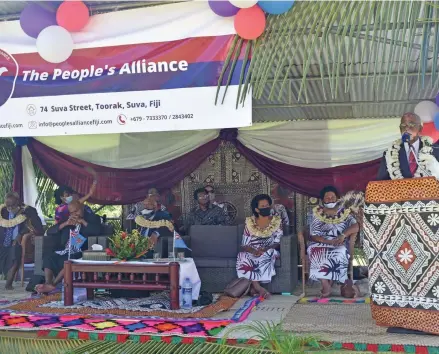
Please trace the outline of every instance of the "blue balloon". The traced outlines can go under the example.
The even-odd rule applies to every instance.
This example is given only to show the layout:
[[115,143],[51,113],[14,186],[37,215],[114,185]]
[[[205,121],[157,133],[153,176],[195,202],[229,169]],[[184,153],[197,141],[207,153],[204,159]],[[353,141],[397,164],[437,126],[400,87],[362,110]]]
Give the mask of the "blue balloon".
[[19,146],[23,146],[27,145],[29,141],[29,137],[14,137],[13,139],[16,145]]
[[434,116],[434,118],[433,119],[436,130],[439,130],[439,112],[437,112]]
[[283,1],[271,0],[264,0],[262,1],[258,1],[258,4],[266,13],[276,15],[282,14],[290,10],[294,3],[294,0]]

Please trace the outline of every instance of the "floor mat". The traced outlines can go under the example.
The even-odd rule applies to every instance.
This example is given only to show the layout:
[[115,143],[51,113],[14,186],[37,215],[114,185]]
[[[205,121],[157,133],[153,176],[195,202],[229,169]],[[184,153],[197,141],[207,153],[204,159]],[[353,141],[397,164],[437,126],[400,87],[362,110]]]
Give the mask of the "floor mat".
[[15,313],[8,311],[0,310],[0,330],[16,330],[29,331],[53,329],[74,330],[85,332],[96,332],[120,334],[128,334],[132,333],[143,334],[172,335],[171,334],[207,337],[205,336],[215,336],[230,324],[245,320],[251,312],[263,299],[259,298],[252,298],[245,302],[243,306],[236,311],[232,318],[228,319],[178,319],[147,317],[142,318],[136,317],[113,318],[99,315],[74,315],[70,314],[60,315],[48,315],[25,313]]
[[322,304],[370,304],[370,298],[345,299],[341,298],[329,298],[309,297],[305,297],[301,299],[300,298],[299,303],[303,304],[306,303],[313,304],[311,303]]
[[225,296],[216,296],[212,304],[205,306],[195,307],[189,310],[170,310],[170,303],[169,296],[165,293],[157,293],[150,297],[135,299],[113,298],[105,297],[97,299],[81,302],[72,306],[64,307],[61,297],[61,294],[57,294],[12,304],[4,309],[15,311],[36,313],[43,314],[95,314],[112,316],[154,316],[166,318],[210,318],[220,312],[226,311],[234,305],[237,299]]

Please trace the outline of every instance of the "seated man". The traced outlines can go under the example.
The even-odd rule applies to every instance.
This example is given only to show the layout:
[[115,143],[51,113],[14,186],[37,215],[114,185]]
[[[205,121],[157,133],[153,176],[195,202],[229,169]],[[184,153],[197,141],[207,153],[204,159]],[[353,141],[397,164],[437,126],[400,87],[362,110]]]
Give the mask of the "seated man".
[[37,235],[43,235],[44,233],[42,222],[35,208],[22,204],[17,193],[11,192],[6,195],[4,205],[0,206],[0,274],[4,277],[8,278],[4,289],[12,290],[12,284],[19,267],[22,257],[23,247],[27,240]]
[[204,188],[198,188],[194,193],[194,199],[199,203],[196,207],[192,209],[185,221],[184,226],[182,231],[188,233],[191,226],[194,225],[226,225],[229,223],[229,219],[228,215],[224,209],[211,203],[207,194]]
[[61,282],[64,276],[64,261],[68,260],[70,252],[70,259],[77,259],[82,257],[82,248],[86,249],[87,245],[86,241],[78,248],[70,244],[70,231],[76,231],[84,237],[99,235],[101,228],[101,221],[99,217],[94,214],[84,213],[84,205],[77,201],[72,201],[68,206],[69,216],[68,220],[62,223],[57,224],[48,229],[47,235],[57,239],[57,251],[43,257],[43,267],[45,275],[45,284],[37,285],[35,289],[38,293],[47,293],[53,291],[58,283]]
[[163,204],[160,204],[160,196],[157,189],[156,188],[152,188],[148,190],[148,194],[144,201],[138,202],[130,211],[130,212],[127,217],[127,220],[134,220],[137,216],[142,215],[142,212],[145,208],[144,202],[149,197],[153,198],[157,204],[157,210],[160,210],[164,212],[168,210],[167,209]]
[[150,251],[144,256],[147,258],[152,258],[153,248],[157,243],[157,241],[161,234],[167,232],[172,225],[171,219],[171,215],[166,211],[160,210],[157,202],[154,197],[151,196],[146,198],[143,202],[143,210],[141,211],[141,215],[139,215],[135,218],[135,222],[137,226],[140,230],[139,231],[142,236],[151,238],[152,242]]
[[437,160],[439,160],[439,147],[435,144],[433,145],[432,139],[426,136],[421,136],[422,130],[422,122],[419,116],[410,112],[403,115],[399,126],[402,137],[392,143],[391,147],[384,153],[378,173],[377,180],[392,180],[408,178],[434,176],[439,179],[439,166]]

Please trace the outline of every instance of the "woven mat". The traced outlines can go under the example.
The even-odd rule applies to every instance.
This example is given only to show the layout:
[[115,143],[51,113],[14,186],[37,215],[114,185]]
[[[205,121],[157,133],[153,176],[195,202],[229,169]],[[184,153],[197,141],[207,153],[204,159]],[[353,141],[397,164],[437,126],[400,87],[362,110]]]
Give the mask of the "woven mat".
[[91,307],[79,308],[45,307],[43,306],[55,301],[61,301],[61,294],[56,294],[17,303],[2,309],[7,310],[47,314],[94,314],[120,316],[142,316],[168,318],[210,318],[220,312],[228,310],[234,305],[237,299],[225,296],[221,296],[217,302],[202,308],[198,311],[190,313],[184,313],[173,311],[162,310],[152,311],[140,311],[138,310],[132,311],[124,309],[95,309]]
[[354,299],[336,298],[329,298],[309,297],[305,297],[301,299],[300,298],[299,303],[304,304],[370,304],[370,298],[358,298]]
[[439,346],[439,341],[438,336],[418,335],[410,335],[390,334],[386,333],[387,328],[377,326],[372,318],[369,304],[353,304],[349,306],[342,304],[333,304],[296,304],[285,318],[281,326],[286,330],[296,333],[309,334],[320,339],[333,342],[352,343],[389,344],[430,346]]

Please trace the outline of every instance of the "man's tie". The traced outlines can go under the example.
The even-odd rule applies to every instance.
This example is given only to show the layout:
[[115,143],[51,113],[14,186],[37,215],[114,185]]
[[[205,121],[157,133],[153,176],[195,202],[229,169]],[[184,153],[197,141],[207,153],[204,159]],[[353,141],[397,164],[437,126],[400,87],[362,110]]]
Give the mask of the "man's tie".
[[410,146],[409,163],[409,168],[412,175],[413,177],[418,167],[418,165],[416,159],[414,150],[412,146]]

